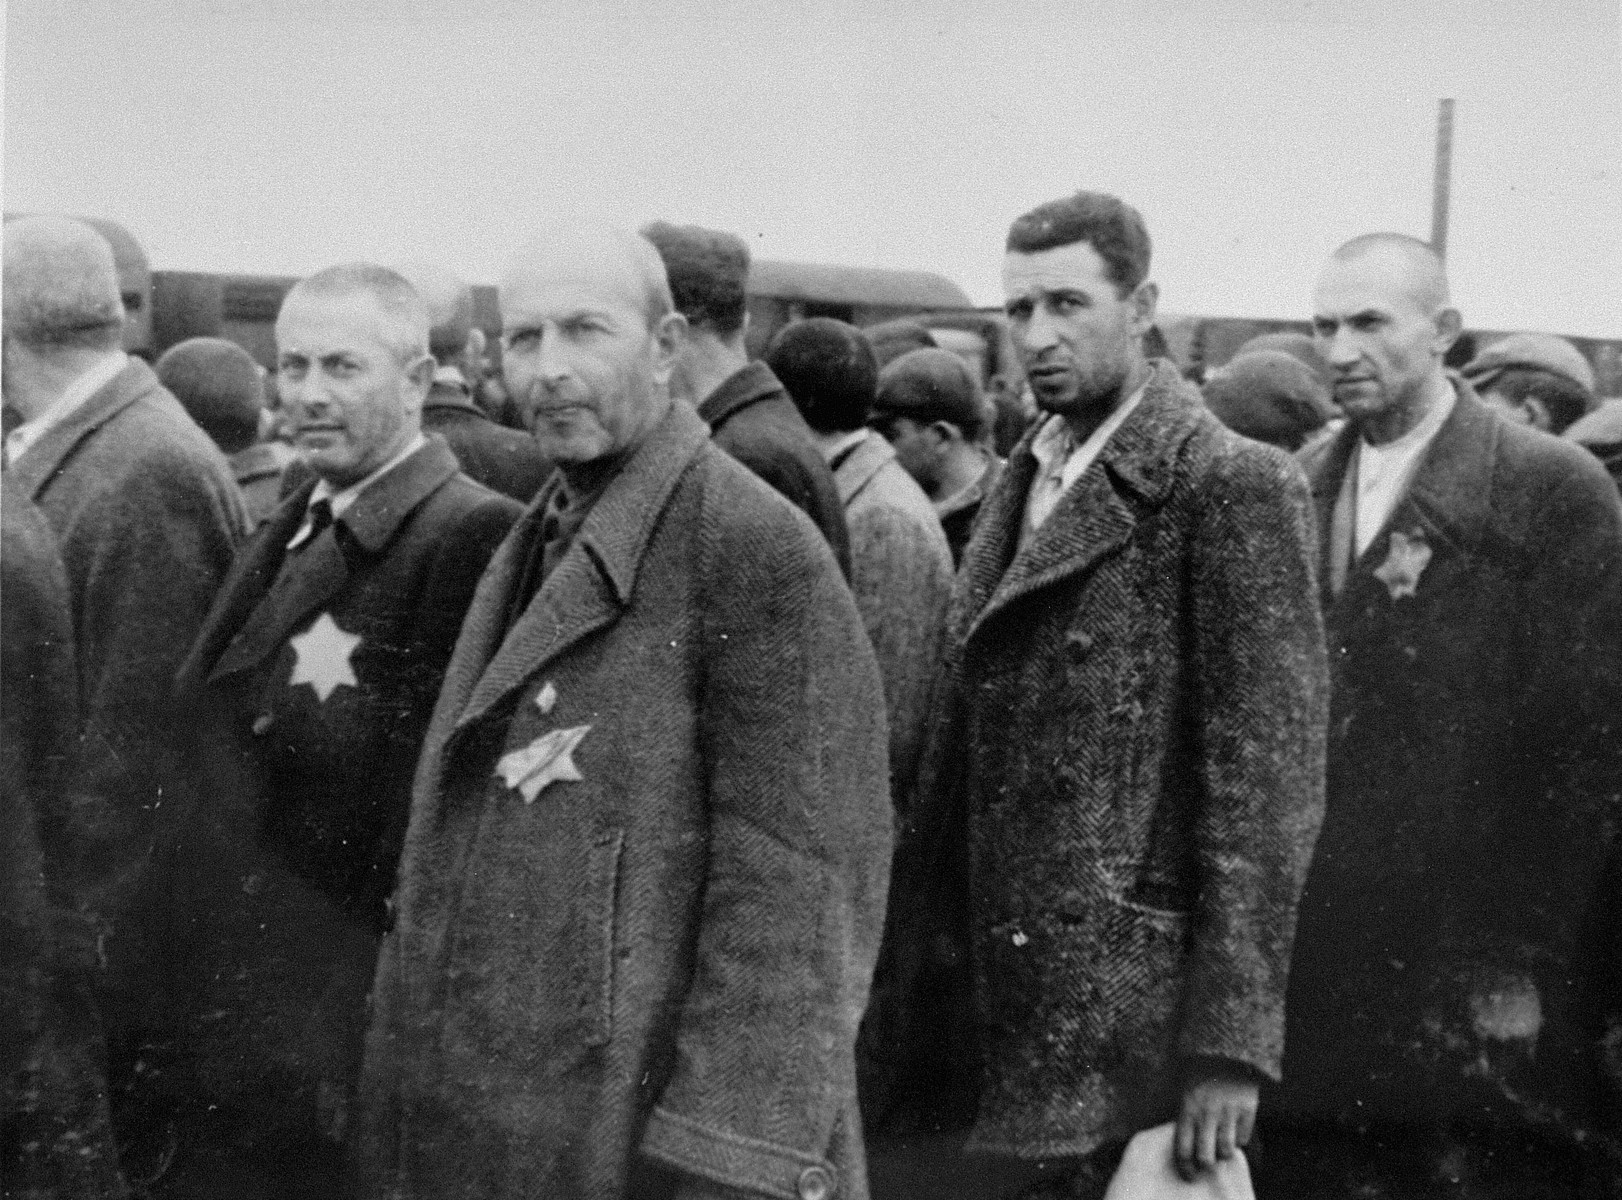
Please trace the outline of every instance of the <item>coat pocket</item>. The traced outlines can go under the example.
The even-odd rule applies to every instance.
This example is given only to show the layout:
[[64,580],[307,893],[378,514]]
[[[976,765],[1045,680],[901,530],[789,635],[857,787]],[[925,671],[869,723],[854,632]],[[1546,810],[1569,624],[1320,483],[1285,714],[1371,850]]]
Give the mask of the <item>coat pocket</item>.
[[613,829],[599,833],[588,850],[582,910],[582,952],[579,959],[582,975],[578,998],[585,1045],[592,1046],[606,1045],[612,1036],[615,945],[615,924],[618,906],[619,867],[623,848],[623,830]]

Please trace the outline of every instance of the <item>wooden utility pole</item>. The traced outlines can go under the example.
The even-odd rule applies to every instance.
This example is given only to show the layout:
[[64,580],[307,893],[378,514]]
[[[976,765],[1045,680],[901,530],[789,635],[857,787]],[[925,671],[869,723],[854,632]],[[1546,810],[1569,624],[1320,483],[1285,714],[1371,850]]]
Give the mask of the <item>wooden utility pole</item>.
[[1448,98],[1439,100],[1436,142],[1432,221],[1430,242],[1437,255],[1445,260],[1449,217],[1451,157],[1455,100]]

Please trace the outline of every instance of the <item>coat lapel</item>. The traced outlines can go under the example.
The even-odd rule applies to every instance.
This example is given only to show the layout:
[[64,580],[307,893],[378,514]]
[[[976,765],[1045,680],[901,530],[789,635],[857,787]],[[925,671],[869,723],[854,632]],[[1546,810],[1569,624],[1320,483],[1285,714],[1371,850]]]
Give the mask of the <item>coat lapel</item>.
[[971,637],[993,615],[1021,599],[1084,571],[1129,540],[1142,508],[1163,502],[1173,482],[1173,460],[1197,421],[1197,410],[1174,369],[1156,364],[1141,401],[1073,485],[1022,552],[1016,549],[1027,495],[1038,466],[1029,448],[1036,431],[1031,429],[1012,455],[983,519],[988,527],[981,553],[967,571],[968,604],[966,637]]
[[458,730],[477,721],[569,647],[617,619],[631,597],[640,560],[659,517],[684,470],[708,440],[708,427],[689,405],[673,402],[665,417],[607,487],[588,514],[572,544],[504,638],[501,629],[534,540],[540,536],[540,520],[552,488],[544,489],[498,552],[477,593],[445,683],[444,711],[460,713],[455,723]]
[[121,371],[62,421],[50,429],[8,469],[8,473],[37,503],[41,493],[79,444],[125,408],[147,395],[163,396],[183,415],[177,403],[164,392],[156,376],[144,362],[132,358]]
[[1320,587],[1320,601],[1326,611],[1333,605],[1335,599],[1332,591],[1333,513],[1358,437],[1358,430],[1349,423],[1331,438],[1308,448],[1298,459],[1308,479],[1313,498],[1318,537],[1318,576]]
[[[302,521],[304,507],[287,502],[279,509],[276,533],[287,533],[278,544],[267,539],[262,552],[276,557],[271,583],[242,626],[240,635],[230,644],[210,674],[210,680],[256,666],[279,648],[288,635],[307,617],[334,597],[350,579],[350,565],[336,535],[341,525],[367,554],[381,553],[409,514],[458,471],[454,457],[442,439],[430,439],[427,444],[365,489],[329,529],[299,551],[295,563],[282,570],[286,542]],[[314,483],[296,493],[307,501]]]

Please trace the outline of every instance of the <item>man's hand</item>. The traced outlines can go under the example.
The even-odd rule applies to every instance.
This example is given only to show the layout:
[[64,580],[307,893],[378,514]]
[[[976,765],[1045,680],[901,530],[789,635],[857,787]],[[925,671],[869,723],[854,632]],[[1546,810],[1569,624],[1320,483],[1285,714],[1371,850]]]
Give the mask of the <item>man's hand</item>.
[[1192,1181],[1201,1171],[1211,1169],[1220,1160],[1232,1159],[1236,1148],[1248,1145],[1254,1128],[1259,1099],[1259,1088],[1252,1078],[1239,1070],[1218,1064],[1203,1065],[1192,1075],[1185,1089],[1174,1141],[1174,1161],[1179,1175],[1186,1181]]

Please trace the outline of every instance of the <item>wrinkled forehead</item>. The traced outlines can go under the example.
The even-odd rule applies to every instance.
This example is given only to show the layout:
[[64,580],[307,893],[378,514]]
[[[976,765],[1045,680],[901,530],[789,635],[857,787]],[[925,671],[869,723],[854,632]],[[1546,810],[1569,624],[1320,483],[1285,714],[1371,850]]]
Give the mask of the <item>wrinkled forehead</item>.
[[1009,298],[1029,297],[1059,291],[1078,291],[1096,295],[1106,292],[1113,297],[1116,293],[1115,285],[1109,278],[1106,263],[1089,242],[1082,241],[1031,253],[1011,251],[1005,255],[1002,272],[1005,295]]
[[512,257],[498,282],[504,327],[511,327],[515,321],[556,318],[575,312],[595,312],[644,322],[648,315],[648,285],[642,269],[627,245],[606,233],[564,239],[531,246]]

